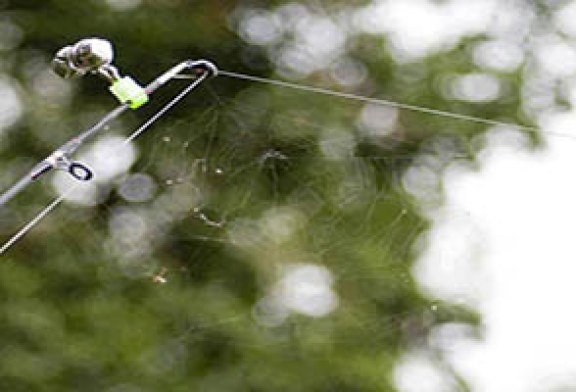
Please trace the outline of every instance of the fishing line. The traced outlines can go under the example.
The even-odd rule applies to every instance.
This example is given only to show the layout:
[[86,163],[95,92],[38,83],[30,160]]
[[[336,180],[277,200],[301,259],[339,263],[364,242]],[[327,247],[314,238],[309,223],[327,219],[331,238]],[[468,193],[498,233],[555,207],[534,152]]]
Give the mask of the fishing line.
[[4,243],[0,249],[0,255],[4,254],[8,250],[19,240],[25,235],[33,228],[46,216],[52,211],[69,195],[74,191],[78,184],[76,183],[69,188],[62,194],[46,207],[39,213],[28,223],[23,227],[7,241]]
[[194,82],[187,87],[161,109],[153,116],[124,140],[124,146],[141,135],[145,131],[157,120],[162,116],[175,105],[179,102],[188,94],[193,90],[207,78],[208,74],[202,74],[201,76],[196,78]]
[[[294,83],[229,71],[223,70],[219,70],[218,75],[225,76],[231,78],[276,86],[306,92],[324,95],[389,107],[448,118],[456,120],[481,124],[492,126],[503,126],[533,132],[540,132],[554,136],[576,139],[576,135],[558,132],[548,131],[544,131],[539,127],[523,125],[517,123],[487,119],[480,117],[462,114],[430,108],[416,105],[403,103],[384,99],[372,98],[356,94],[340,92],[333,90]],[[176,78],[182,79],[186,79],[190,76],[184,75],[180,75]]]

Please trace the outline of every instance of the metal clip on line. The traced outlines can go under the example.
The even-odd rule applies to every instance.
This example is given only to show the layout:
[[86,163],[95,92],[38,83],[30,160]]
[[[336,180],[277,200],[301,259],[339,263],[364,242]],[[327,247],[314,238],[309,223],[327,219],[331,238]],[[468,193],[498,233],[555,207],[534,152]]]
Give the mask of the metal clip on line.
[[[176,76],[187,70],[193,71],[196,76],[206,78],[218,75],[218,68],[210,62],[205,60],[194,61],[190,60],[179,64],[167,71],[145,88],[139,85],[135,80],[128,76],[122,77],[116,67],[112,65],[114,54],[113,47],[109,41],[98,38],[81,39],[77,44],[67,46],[59,50],[52,62],[52,68],[58,75],[66,79],[81,77],[87,74],[94,74],[104,79],[110,83],[109,89],[123,106],[137,109],[148,102],[150,94]],[[93,176],[92,170],[82,163],[72,161],[69,157],[83,142],[87,138],[97,131],[101,127],[95,126],[59,148],[47,158],[33,171],[31,176],[34,180],[51,169],[65,170],[76,179],[82,181],[89,181]]]

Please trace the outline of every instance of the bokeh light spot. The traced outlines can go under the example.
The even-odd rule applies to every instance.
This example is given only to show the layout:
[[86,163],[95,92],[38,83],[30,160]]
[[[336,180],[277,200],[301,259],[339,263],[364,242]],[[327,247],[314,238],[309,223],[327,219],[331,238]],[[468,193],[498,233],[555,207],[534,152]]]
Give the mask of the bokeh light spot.
[[118,187],[118,193],[126,200],[130,202],[143,202],[151,200],[155,195],[157,188],[155,181],[148,175],[142,173],[138,173],[126,177]]

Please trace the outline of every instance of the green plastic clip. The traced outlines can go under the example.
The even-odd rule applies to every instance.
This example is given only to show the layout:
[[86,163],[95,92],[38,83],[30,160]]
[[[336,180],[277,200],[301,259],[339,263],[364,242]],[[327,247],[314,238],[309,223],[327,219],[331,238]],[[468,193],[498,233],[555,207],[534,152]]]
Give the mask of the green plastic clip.
[[122,103],[129,103],[131,109],[137,109],[148,102],[149,98],[144,88],[139,85],[131,78],[126,76],[114,82],[109,88],[113,95]]

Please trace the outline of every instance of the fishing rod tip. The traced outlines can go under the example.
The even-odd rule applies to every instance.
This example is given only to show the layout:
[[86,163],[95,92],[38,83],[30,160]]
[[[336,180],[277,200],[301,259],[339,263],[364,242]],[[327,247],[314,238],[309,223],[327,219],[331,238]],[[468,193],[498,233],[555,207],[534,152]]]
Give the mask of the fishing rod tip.
[[205,60],[189,60],[187,66],[191,69],[196,72],[201,74],[203,73],[207,73],[209,77],[213,77],[217,76],[219,72],[217,66],[213,63],[209,61]]

